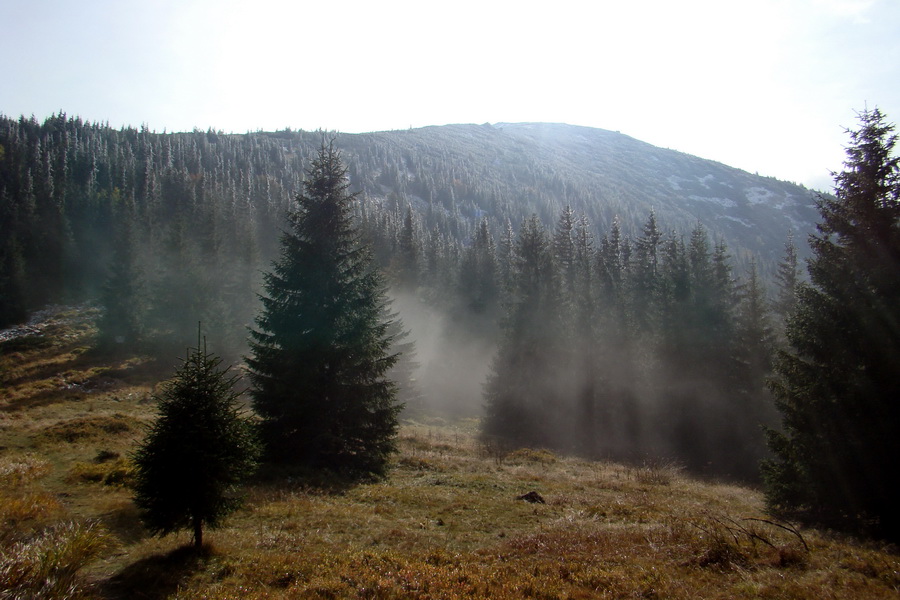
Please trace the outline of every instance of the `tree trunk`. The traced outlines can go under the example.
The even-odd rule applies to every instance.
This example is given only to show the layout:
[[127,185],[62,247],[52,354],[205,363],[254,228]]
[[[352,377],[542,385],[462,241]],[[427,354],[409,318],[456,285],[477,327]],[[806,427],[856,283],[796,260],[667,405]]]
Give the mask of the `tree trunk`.
[[198,550],[202,548],[202,538],[203,534],[202,529],[202,520],[197,516],[193,516],[194,543],[194,547]]

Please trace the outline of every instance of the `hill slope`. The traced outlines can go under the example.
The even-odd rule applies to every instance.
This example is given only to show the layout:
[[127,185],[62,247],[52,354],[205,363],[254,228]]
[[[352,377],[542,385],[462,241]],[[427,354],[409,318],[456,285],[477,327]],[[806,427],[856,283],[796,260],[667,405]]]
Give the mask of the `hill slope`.
[[452,125],[411,130],[340,136],[340,142],[347,150],[351,163],[360,162],[358,185],[375,197],[397,194],[411,196],[413,205],[423,212],[427,210],[426,196],[449,212],[473,219],[485,215],[501,220],[509,218],[515,227],[532,212],[551,224],[566,203],[589,217],[602,234],[617,216],[625,234],[636,233],[652,209],[665,229],[686,232],[700,222],[738,253],[745,250],[761,255],[763,262],[777,261],[789,230],[802,242],[817,220],[814,193],[801,186],[751,174],[722,164],[644,143],[620,133],[560,124],[500,124],[492,125]]

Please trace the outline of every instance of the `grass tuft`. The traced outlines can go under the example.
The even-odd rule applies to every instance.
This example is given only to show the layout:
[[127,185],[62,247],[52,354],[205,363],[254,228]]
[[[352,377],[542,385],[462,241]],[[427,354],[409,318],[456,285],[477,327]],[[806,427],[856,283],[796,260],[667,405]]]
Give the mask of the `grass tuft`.
[[78,462],[73,466],[67,480],[74,483],[82,482],[93,483],[100,483],[111,486],[129,486],[133,480],[135,469],[131,461],[124,457],[117,458],[100,462]]
[[84,597],[85,589],[78,572],[113,547],[113,541],[104,528],[95,523],[82,523],[68,522],[50,528],[29,540],[17,543],[0,552],[0,598],[39,598],[50,600]]
[[647,459],[640,466],[631,470],[632,475],[637,483],[645,485],[670,485],[675,478],[681,473],[683,467],[673,460],[663,459]]
[[32,454],[0,458],[0,485],[6,488],[19,487],[44,476],[49,472],[50,468],[49,462]]
[[73,443],[85,440],[102,438],[107,439],[112,436],[135,432],[138,427],[138,420],[120,413],[112,414],[114,415],[82,417],[60,422],[45,428],[38,436],[41,441],[53,443],[65,442]]
[[13,529],[20,524],[25,522],[52,517],[63,513],[63,507],[57,498],[46,492],[39,491],[35,492],[27,492],[14,494],[0,493],[0,521],[7,530]]

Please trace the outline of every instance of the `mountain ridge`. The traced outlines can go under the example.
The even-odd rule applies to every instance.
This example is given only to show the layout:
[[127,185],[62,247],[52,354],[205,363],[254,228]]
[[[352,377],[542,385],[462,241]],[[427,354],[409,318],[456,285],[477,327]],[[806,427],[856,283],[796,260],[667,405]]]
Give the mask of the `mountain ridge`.
[[813,231],[818,215],[815,206],[816,192],[800,185],[750,173],[723,163],[656,146],[621,133],[589,127],[555,123],[500,123],[490,124],[454,124],[366,134],[339,134],[339,143],[353,154],[360,153],[360,143],[382,145],[396,154],[398,176],[407,173],[405,180],[380,187],[371,181],[360,181],[360,187],[372,197],[383,198],[390,194],[421,196],[410,192],[410,184],[422,176],[422,167],[429,165],[469,174],[476,173],[482,178],[481,187],[490,187],[508,207],[508,216],[478,194],[454,194],[455,200],[475,204],[470,218],[482,214],[501,219],[506,215],[515,226],[533,212],[550,225],[565,204],[588,215],[601,235],[617,217],[624,232],[635,236],[652,209],[665,229],[686,233],[699,222],[723,240],[738,254],[756,253],[763,264],[775,264],[791,231],[805,254],[805,236]]

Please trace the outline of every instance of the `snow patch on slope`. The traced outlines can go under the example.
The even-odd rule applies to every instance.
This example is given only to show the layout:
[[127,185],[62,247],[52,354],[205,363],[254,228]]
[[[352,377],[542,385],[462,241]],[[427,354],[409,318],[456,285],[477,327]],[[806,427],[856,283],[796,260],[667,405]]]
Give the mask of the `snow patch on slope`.
[[680,183],[688,180],[683,178],[676,175],[670,175],[667,179],[668,183],[673,190],[680,191],[682,188]]
[[698,180],[702,185],[708,189],[709,189],[709,182],[713,181],[715,179],[715,175],[709,174],[702,177],[699,177]]
[[772,191],[762,187],[751,187],[746,190],[746,195],[748,202],[752,205],[767,203],[771,202],[775,195]]
[[696,202],[703,202],[716,204],[725,208],[733,208],[738,205],[733,200],[725,198],[691,195],[687,198]]
[[732,221],[751,229],[755,226],[747,221],[743,219],[728,215],[719,215],[715,217],[718,219],[723,219]]

